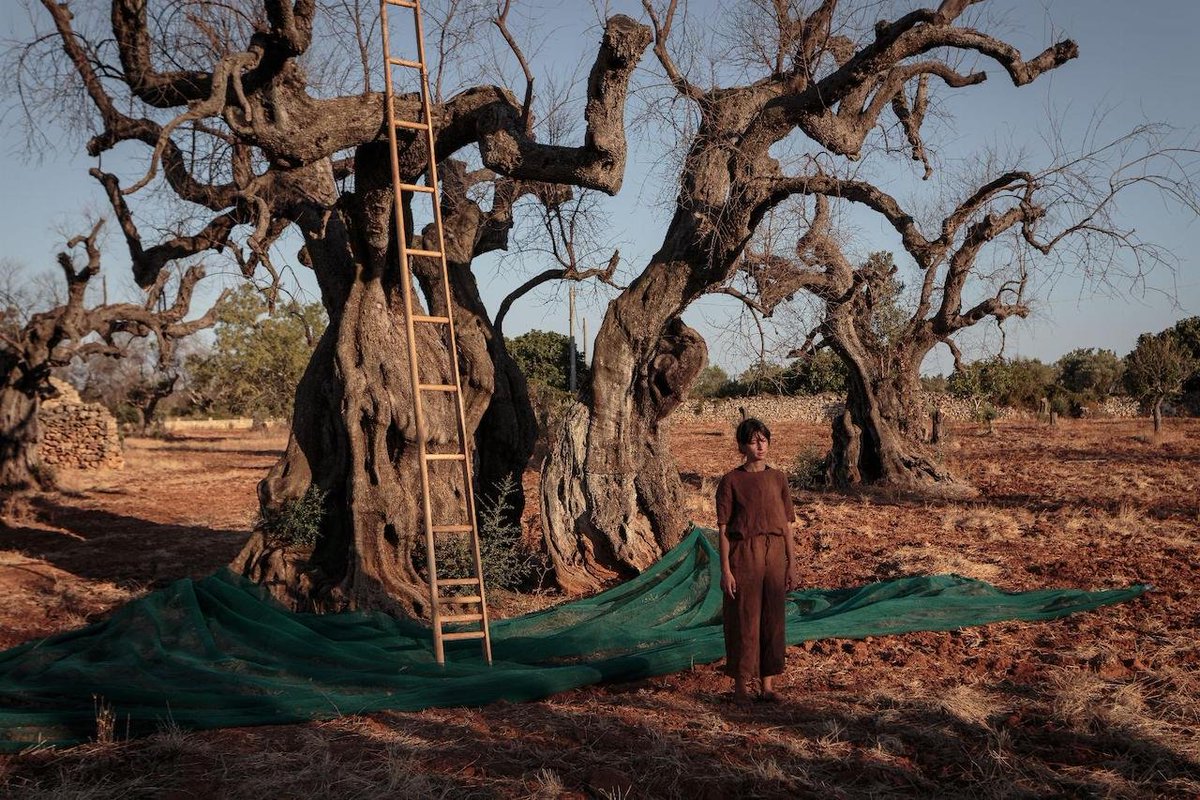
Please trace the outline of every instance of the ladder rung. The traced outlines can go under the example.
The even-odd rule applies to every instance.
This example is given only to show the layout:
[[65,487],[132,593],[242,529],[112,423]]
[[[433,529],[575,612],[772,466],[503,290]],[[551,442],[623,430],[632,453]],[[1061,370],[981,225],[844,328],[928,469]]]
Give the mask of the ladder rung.
[[[480,603],[484,601],[481,595],[463,595],[461,596],[442,596],[438,598],[438,603],[459,603],[463,604],[472,603]],[[446,619],[444,616],[442,619]]]
[[418,389],[426,391],[459,392],[456,384],[418,384]]
[[408,248],[406,252],[410,256],[422,256],[436,258],[440,258],[443,254],[439,251]]
[[434,525],[431,530],[435,533],[464,533],[473,531],[473,527],[470,525]]
[[412,317],[413,322],[437,324],[449,324],[452,320],[447,316],[414,315]]
[[394,57],[389,57],[388,63],[395,66],[399,66],[423,69],[424,65],[420,62]]
[[429,126],[428,123],[405,120],[394,119],[392,123],[397,127],[415,130],[429,130]]
[[460,586],[477,585],[481,582],[479,578],[455,578],[451,579],[439,579],[436,581],[438,586]]
[[409,2],[409,0],[385,0],[389,4],[407,8],[414,9],[417,7],[415,2]]
[[446,640],[479,639],[484,638],[485,634],[483,631],[465,631],[463,632],[445,633],[441,634],[441,639]]
[[461,615],[445,615],[440,617],[440,621],[443,623],[454,622],[478,622],[483,620],[483,614],[463,614]]
[[415,192],[420,193],[433,194],[436,190],[432,187],[414,184],[399,183],[401,191]]
[[428,461],[448,461],[453,460],[462,461],[466,458],[465,454],[459,453],[432,453],[426,454],[425,459]]

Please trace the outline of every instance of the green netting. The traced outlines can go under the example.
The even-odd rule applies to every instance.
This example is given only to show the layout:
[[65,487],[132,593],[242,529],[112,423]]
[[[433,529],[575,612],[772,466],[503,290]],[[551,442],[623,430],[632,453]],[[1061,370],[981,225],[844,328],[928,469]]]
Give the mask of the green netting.
[[[114,711],[118,733],[145,734],[166,723],[190,729],[292,722],[386,709],[413,710],[436,706],[476,706],[497,700],[524,701],[598,681],[633,679],[670,672],[723,658],[718,559],[710,531],[694,528],[679,546],[639,577],[599,595],[493,624],[494,666],[482,664],[478,642],[450,642],[444,668],[434,662],[428,628],[378,613],[298,614],[284,610],[251,584],[226,571],[199,581],[185,580],[126,605],[105,622],[0,652],[0,751],[15,751],[33,743],[74,744],[96,735],[96,696]],[[1147,586],[1108,591],[1052,590],[1011,593],[955,575],[898,579],[850,589],[799,591],[788,596],[788,642],[832,637],[856,638],[919,630],[944,630],[1008,619],[1044,620],[1139,596]]]

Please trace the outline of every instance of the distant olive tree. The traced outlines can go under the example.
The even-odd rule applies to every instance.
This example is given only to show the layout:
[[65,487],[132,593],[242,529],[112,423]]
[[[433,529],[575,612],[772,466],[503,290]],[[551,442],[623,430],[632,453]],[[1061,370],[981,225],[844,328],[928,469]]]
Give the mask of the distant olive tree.
[[826,393],[842,393],[846,391],[847,383],[847,370],[843,361],[832,350],[822,349],[805,358],[799,358],[786,369],[786,377],[789,394],[800,395],[812,395]]
[[951,395],[972,401],[978,413],[986,404],[999,404],[999,399],[1008,393],[1010,381],[1010,373],[1005,367],[1005,363],[1001,356],[962,364],[956,368],[947,381],[947,390]]
[[1136,347],[1125,359],[1123,380],[1128,393],[1151,405],[1154,433],[1162,432],[1162,402],[1181,393],[1185,381],[1196,371],[1197,364],[1190,354],[1169,331],[1158,334],[1141,334]]
[[986,402],[998,406],[1035,410],[1039,408],[1043,398],[1049,394],[1056,378],[1056,372],[1053,366],[1045,364],[1039,360],[1022,358],[1008,359],[999,356],[963,364],[952,373],[946,384],[946,391],[955,396]]
[[1102,402],[1122,387],[1122,373],[1124,368],[1121,358],[1112,350],[1092,348],[1080,348],[1067,353],[1056,362],[1058,376],[1055,387],[1057,394],[1066,401],[1073,413],[1080,413],[1089,404]]
[[[569,391],[570,351],[570,338],[560,333],[535,329],[516,337],[505,340],[508,351],[520,367],[530,385],[535,385],[564,392]],[[587,367],[582,355],[576,350],[575,363],[578,386],[586,383]]]
[[717,365],[709,365],[701,370],[691,389],[691,396],[698,398],[712,398],[721,396],[730,383],[730,379],[726,371]]
[[[224,293],[204,316],[188,321],[184,319],[190,308],[193,290],[205,272],[199,264],[192,265],[174,282],[171,271],[161,271],[146,290],[142,302],[89,304],[87,299],[89,283],[101,270],[101,252],[98,239],[104,220],[97,221],[88,233],[71,237],[57,259],[65,284],[65,300],[41,311],[31,312],[23,297],[0,292],[0,502],[9,499],[41,482],[38,414],[42,400],[57,394],[50,382],[54,370],[64,368],[74,360],[97,355],[121,358],[130,337],[154,337],[160,367],[164,372],[169,368],[177,342],[213,324]],[[168,301],[168,284],[175,285],[175,299]]]
[[191,356],[186,363],[190,378],[189,392],[194,405],[222,415],[290,418],[292,411],[296,387],[327,324],[325,312],[319,303],[286,302],[272,306],[251,284],[243,284],[221,310],[215,327],[216,339],[211,353]]
[[1200,393],[1200,316],[1193,316],[1177,321],[1167,332],[1174,337],[1178,345],[1190,356],[1194,363],[1193,371],[1184,382],[1183,391],[1187,393]]

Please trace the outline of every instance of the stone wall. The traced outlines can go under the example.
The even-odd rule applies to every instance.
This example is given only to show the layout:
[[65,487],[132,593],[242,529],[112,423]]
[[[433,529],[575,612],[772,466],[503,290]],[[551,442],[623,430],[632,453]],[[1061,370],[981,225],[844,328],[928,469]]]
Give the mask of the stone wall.
[[272,431],[287,430],[287,421],[280,419],[258,419],[241,417],[237,418],[219,419],[169,418],[163,421],[163,428],[170,432],[180,432],[196,430],[251,430],[257,428]]
[[122,468],[125,463],[116,420],[103,405],[82,403],[78,394],[68,383],[52,380],[60,396],[43,402],[38,414],[41,432],[40,457],[43,464],[81,469]]
[[[747,415],[761,418],[765,421],[780,420],[823,423],[841,413],[844,407],[843,397],[834,393],[809,396],[785,396],[769,395],[711,400],[690,399],[683,404],[671,415],[676,419],[693,418],[706,422],[735,424],[740,418],[739,408],[745,408]],[[924,394],[921,404],[928,407],[940,406],[947,421],[965,422],[978,420],[979,405],[973,401],[942,394]],[[1088,417],[1130,418],[1140,416],[1136,400],[1123,397],[1111,397],[1102,405],[1089,411]],[[1011,408],[999,408],[997,419],[1032,420],[1036,416],[1030,412]]]
[[1148,410],[1141,408],[1138,400],[1130,397],[1108,397],[1104,403],[1093,408],[1085,409],[1084,416],[1090,418],[1134,418],[1142,416],[1148,416]]

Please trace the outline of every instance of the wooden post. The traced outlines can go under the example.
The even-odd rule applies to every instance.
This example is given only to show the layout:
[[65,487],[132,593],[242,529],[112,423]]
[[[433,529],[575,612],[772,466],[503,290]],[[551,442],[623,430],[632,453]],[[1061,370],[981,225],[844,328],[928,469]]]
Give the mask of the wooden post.
[[569,388],[570,392],[575,393],[577,388],[577,378],[576,369],[577,349],[575,337],[575,288],[573,284],[569,288]]

